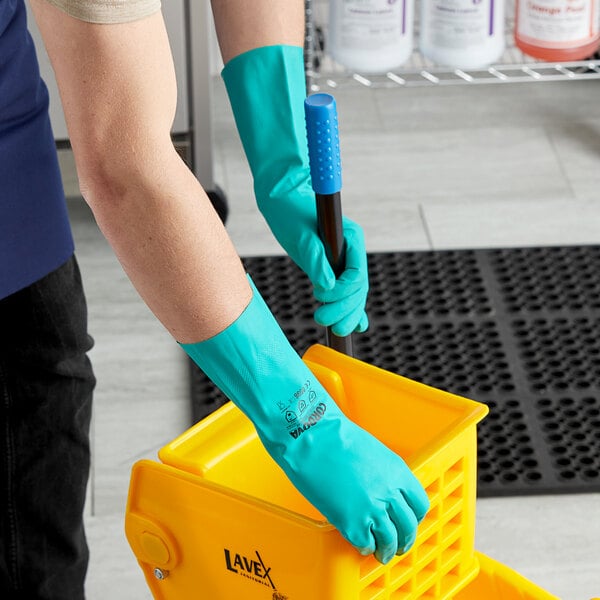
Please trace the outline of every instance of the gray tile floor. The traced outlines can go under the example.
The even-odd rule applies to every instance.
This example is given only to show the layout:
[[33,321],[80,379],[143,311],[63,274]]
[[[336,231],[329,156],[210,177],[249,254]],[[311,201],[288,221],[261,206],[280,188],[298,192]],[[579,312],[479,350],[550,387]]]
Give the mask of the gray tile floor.
[[[344,179],[343,202],[346,214],[360,222],[365,229],[368,251],[600,243],[600,101],[600,81],[574,82],[373,90],[341,85],[335,92],[339,108]],[[74,198],[69,205],[89,303],[90,329],[96,341],[92,356],[98,378],[94,423],[94,464],[86,517],[91,556],[87,590],[89,600],[143,600],[151,598],[123,535],[123,516],[131,464],[141,457],[155,458],[157,449],[188,427],[190,415],[184,355],[137,297],[82,201]],[[478,500],[477,507],[476,548],[512,567],[564,600],[585,600],[600,595],[600,494]],[[241,255],[281,254],[259,216],[252,199],[252,186],[221,83],[217,80],[214,87],[215,181],[227,192],[231,213],[227,228]],[[66,189],[76,195],[77,186],[69,154],[61,154]]]

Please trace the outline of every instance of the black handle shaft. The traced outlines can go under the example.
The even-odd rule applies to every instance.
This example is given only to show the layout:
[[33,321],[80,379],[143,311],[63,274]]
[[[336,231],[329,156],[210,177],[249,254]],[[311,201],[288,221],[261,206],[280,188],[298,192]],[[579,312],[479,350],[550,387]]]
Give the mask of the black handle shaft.
[[[318,227],[319,235],[324,245],[329,263],[338,278],[345,269],[345,245],[343,233],[341,202],[341,195],[339,191],[332,194],[316,194],[316,200]],[[326,342],[328,346],[353,357],[352,335],[341,337],[334,334],[330,327],[326,327]]]
[[[340,192],[342,183],[337,112],[335,100],[330,94],[319,93],[309,96],[305,101],[305,111],[309,158],[312,186],[315,191],[319,234],[325,248],[328,260],[337,278],[345,271],[345,254]],[[351,336],[340,337],[335,335],[330,327],[326,329],[326,344],[334,349],[352,356],[353,352]]]

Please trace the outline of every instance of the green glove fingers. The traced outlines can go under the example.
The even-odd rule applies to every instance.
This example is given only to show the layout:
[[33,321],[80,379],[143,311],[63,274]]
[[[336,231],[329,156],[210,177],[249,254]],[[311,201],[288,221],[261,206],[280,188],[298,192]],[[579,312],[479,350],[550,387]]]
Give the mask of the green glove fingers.
[[[355,293],[340,300],[322,305],[314,311],[314,318],[317,323],[325,327],[331,327],[334,334],[341,337],[349,335],[354,331],[358,330],[362,322],[361,318],[366,316],[363,299],[361,293]],[[344,315],[340,320],[339,316],[340,314]]]
[[350,335],[353,331],[362,332],[368,328],[368,319],[364,309],[368,290],[367,261],[362,230],[348,219],[344,219],[346,250],[346,269],[330,289],[315,287],[314,294],[317,300],[324,304],[315,311],[314,319],[317,323],[327,327],[331,326],[334,334],[340,336]]
[[369,321],[366,312],[363,312],[363,314],[355,331],[360,332],[364,332],[368,329],[369,325]]
[[414,541],[417,525],[428,509],[429,503],[426,493],[403,460],[375,438],[347,418],[291,346],[258,292],[253,285],[253,299],[234,323],[212,338],[195,344],[182,344],[183,348],[216,384],[252,421],[265,448],[295,486],[353,546],[365,554],[373,553],[382,562],[388,562],[395,554],[405,552]]
[[[319,298],[317,290],[336,290],[335,299],[324,301],[334,303],[326,313],[326,322],[338,334],[343,329],[344,335],[367,328],[364,310],[368,289],[366,252],[361,228],[349,219],[344,219],[343,227],[346,244],[346,269],[337,282],[318,234],[315,197],[311,186],[304,112],[305,82],[303,51],[301,47],[279,45],[259,48],[241,54],[227,63],[222,74],[228,93],[239,133],[254,179],[254,190],[258,206],[275,237],[290,257],[307,275],[315,288],[315,296]],[[358,310],[356,304],[360,295],[347,302],[341,300],[356,293],[356,287],[360,288],[362,296],[362,310]]]

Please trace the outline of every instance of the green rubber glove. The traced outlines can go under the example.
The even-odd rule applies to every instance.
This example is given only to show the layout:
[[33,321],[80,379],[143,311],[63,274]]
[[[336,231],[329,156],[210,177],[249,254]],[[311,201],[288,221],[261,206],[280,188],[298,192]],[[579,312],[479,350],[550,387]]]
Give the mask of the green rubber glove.
[[258,206],[277,240],[296,264],[305,272],[313,284],[315,298],[325,304],[316,310],[315,319],[320,325],[330,326],[336,335],[345,336],[355,331],[364,331],[369,326],[365,306],[368,289],[367,259],[362,228],[349,219],[344,219],[343,225],[346,248],[346,269],[337,280],[327,260],[325,249],[318,235],[315,196],[311,186],[304,112],[305,84],[303,49],[299,47],[278,45],[253,49],[230,60],[221,73],[227,89],[240,136],[254,179],[254,191]]
[[185,351],[227,396],[251,419],[265,448],[303,496],[315,506],[342,535],[364,555],[373,553],[383,564],[409,549],[415,540],[417,524],[428,510],[429,502],[424,489],[401,458],[346,417],[293,349],[257,290],[253,287],[253,298],[239,318],[225,330],[208,340],[194,344],[181,344]]

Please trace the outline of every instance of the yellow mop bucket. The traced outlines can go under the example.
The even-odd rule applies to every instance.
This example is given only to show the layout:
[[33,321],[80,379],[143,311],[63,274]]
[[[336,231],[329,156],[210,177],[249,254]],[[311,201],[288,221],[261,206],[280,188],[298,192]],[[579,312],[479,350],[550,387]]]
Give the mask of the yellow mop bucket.
[[480,568],[479,574],[474,581],[453,598],[456,600],[560,600],[559,598],[543,590],[521,575],[502,564],[481,553],[476,553]]
[[200,598],[215,600],[377,600],[449,599],[455,596],[478,575],[479,565],[474,549],[476,478],[476,424],[489,411],[485,405],[444,392],[380,369],[320,345],[314,345],[303,358],[346,415],[404,458],[427,491],[432,507],[419,527],[415,544],[409,552],[382,566],[373,556],[363,557],[303,498],[264,449],[251,422],[230,402],[159,451],[161,463],[145,460],[134,464],[126,513],[126,535],[156,600],[184,600]]

